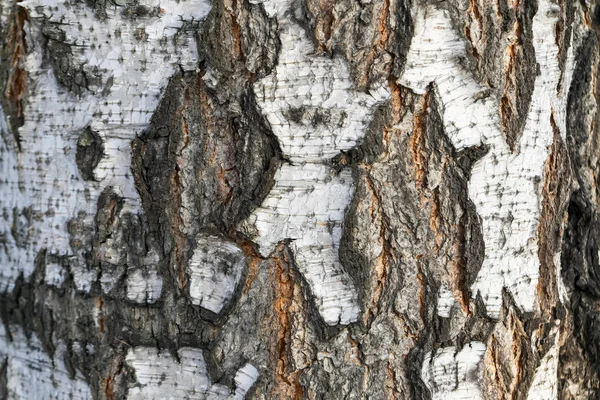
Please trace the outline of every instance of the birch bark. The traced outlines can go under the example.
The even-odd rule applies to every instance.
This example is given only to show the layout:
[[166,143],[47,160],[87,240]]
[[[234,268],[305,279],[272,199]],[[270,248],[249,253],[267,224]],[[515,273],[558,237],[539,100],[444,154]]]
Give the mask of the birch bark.
[[0,0],[0,399],[247,399],[600,399],[600,201],[598,176],[600,144],[600,3],[592,1],[421,0],[118,0]]

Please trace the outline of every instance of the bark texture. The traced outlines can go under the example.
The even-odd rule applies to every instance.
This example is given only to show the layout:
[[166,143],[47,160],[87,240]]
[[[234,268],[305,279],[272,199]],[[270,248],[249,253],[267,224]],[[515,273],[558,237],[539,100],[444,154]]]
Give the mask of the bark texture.
[[600,3],[590,0],[450,0],[443,2],[419,0],[123,0],[0,0],[0,399],[461,399],[600,399],[600,133]]

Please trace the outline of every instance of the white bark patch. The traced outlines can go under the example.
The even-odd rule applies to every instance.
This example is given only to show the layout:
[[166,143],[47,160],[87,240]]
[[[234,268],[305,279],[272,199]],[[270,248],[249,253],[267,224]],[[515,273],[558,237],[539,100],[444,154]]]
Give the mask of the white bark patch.
[[44,280],[45,284],[59,288],[62,287],[65,277],[66,272],[63,267],[57,264],[52,263],[45,266],[45,273]]
[[558,341],[559,337],[558,330],[555,330],[556,337],[554,346],[545,354],[540,364],[535,372],[533,381],[530,387],[527,398],[529,400],[551,400],[558,399],[558,373],[559,351],[560,347]]
[[257,369],[253,365],[249,364],[245,364],[236,374],[234,380],[236,386],[235,393],[235,399],[243,399],[252,386],[256,381],[259,375]]
[[[419,11],[415,20],[415,33],[408,56],[406,70],[399,82],[419,93],[424,93],[429,83],[433,83],[441,104],[445,131],[457,150],[486,143],[490,151],[473,166],[468,192],[482,220],[485,254],[484,262],[472,288],[473,297],[481,293],[489,315],[495,318],[500,317],[503,287],[508,289],[521,309],[525,311],[533,311],[536,301],[536,289],[539,275],[538,240],[537,236],[543,172],[553,138],[550,113],[555,109],[554,117],[559,128],[564,126],[565,88],[561,94],[556,92],[560,77],[558,62],[558,49],[554,40],[554,31],[560,12],[559,6],[547,0],[540,2],[538,11],[533,21],[534,46],[541,73],[536,79],[529,114],[517,153],[511,152],[503,136],[499,116],[499,105],[496,99],[484,95],[486,88],[458,63],[458,58],[466,56],[464,43],[456,33],[446,12],[429,7],[424,11]],[[572,61],[567,61],[567,68],[572,68]],[[569,69],[564,76],[570,77]]]
[[245,264],[245,256],[243,252],[235,243],[227,241],[215,236],[200,236],[197,241],[197,246],[190,261],[188,269],[189,278],[189,293],[192,303],[218,314],[229,301],[233,295],[242,275]]
[[71,269],[73,276],[73,280],[76,290],[88,293],[92,290],[91,289],[92,285],[96,279],[97,276],[96,271],[89,271],[83,268],[78,268],[76,267]]
[[357,294],[352,282],[339,261],[338,250],[344,213],[352,198],[354,187],[350,171],[345,169],[336,177],[325,164],[334,156],[357,145],[363,137],[376,106],[389,98],[389,92],[382,86],[370,93],[363,93],[352,89],[352,83],[345,63],[339,58],[331,58],[313,55],[315,50],[304,29],[294,22],[287,13],[295,12],[289,1],[268,0],[263,3],[268,14],[277,18],[281,45],[277,67],[273,73],[256,83],[254,87],[258,104],[279,141],[283,153],[293,165],[284,165],[276,175],[274,187],[262,204],[248,220],[256,229],[261,254],[268,256],[279,241],[291,238],[296,264],[308,283],[316,299],[319,312],[328,325],[348,324],[358,319]]
[[294,253],[297,266],[307,281],[316,300],[319,312],[327,324],[349,324],[357,319],[359,310],[356,291],[350,278],[343,269],[339,260],[338,253],[345,210],[353,195],[352,175],[348,169],[335,176],[326,165],[310,163],[298,166],[284,165],[275,174],[275,185],[261,206],[250,216],[249,221],[256,228],[258,235],[255,239],[263,256],[268,256],[280,240],[286,238],[292,239],[291,249]]
[[43,349],[41,344],[34,334],[28,341],[20,327],[10,325],[13,340],[9,342],[4,325],[0,325],[0,364],[7,360],[7,387],[9,399],[21,399],[58,400],[77,399],[86,400],[92,398],[91,392],[81,373],[77,371],[75,378],[71,379],[70,374],[64,365],[63,358],[66,348],[62,342],[56,348],[54,358],[50,358]]
[[427,353],[425,357],[421,373],[421,377],[431,392],[433,400],[444,400],[449,399],[458,400],[465,399],[474,400],[483,398],[479,385],[482,374],[480,366],[482,358],[485,352],[485,344],[475,341],[465,346],[459,351],[453,346],[440,349],[435,352],[435,354]]
[[209,398],[214,399],[243,399],[258,377],[258,371],[249,364],[244,365],[237,373],[234,380],[237,388],[233,391],[221,384],[211,384],[202,351],[196,348],[182,348],[178,350],[179,361],[175,360],[168,352],[159,352],[156,348],[142,347],[130,349],[126,357],[126,363],[134,369],[137,383],[129,388],[128,395],[128,400],[165,399]]
[[[178,32],[185,22],[204,18],[211,8],[208,0],[172,0],[141,2],[150,7],[160,6],[160,16],[132,20],[123,16],[123,8],[107,1],[107,18],[102,21],[97,20],[92,9],[79,2],[65,6],[61,0],[26,0],[18,4],[29,11],[29,22],[25,24],[29,53],[26,59],[26,69],[29,75],[27,104],[24,111],[25,123],[19,130],[23,151],[18,156],[3,140],[0,144],[0,205],[5,213],[12,213],[13,208],[21,209],[30,207],[36,222],[28,227],[26,242],[17,246],[9,228],[11,224],[1,224],[0,235],[7,237],[7,245],[0,249],[0,290],[11,290],[20,271],[27,277],[33,271],[35,254],[44,247],[51,253],[67,255],[71,253],[66,225],[81,210],[88,212],[89,223],[93,222],[93,216],[98,196],[107,184],[119,187],[127,200],[125,208],[136,212],[139,208],[139,202],[130,173],[130,141],[144,130],[160,100],[160,96],[169,79],[179,68],[194,70],[197,63],[197,52],[193,32]],[[66,43],[70,43],[74,61],[82,65],[86,72],[101,76],[100,83],[85,91],[78,97],[59,86],[54,73],[42,59],[43,49],[38,46],[43,42],[39,17],[43,16],[64,32]],[[84,182],[79,175],[75,161],[76,142],[82,129],[89,125],[104,141],[105,153],[94,173],[97,182]],[[72,271],[76,286],[83,290],[89,290],[91,276],[85,270]],[[3,121],[1,129],[7,131]]]
[[556,277],[559,299],[563,305],[568,305],[570,300],[570,294],[564,281],[562,277],[562,270],[561,255],[560,251],[554,254],[553,260],[556,271]]
[[162,290],[162,283],[163,285],[162,277],[159,276],[156,271],[144,271],[139,269],[132,272],[129,272],[127,278],[127,299],[140,304],[148,303],[149,304],[155,303],[160,297]]
[[438,316],[445,318],[449,318],[452,308],[457,302],[453,294],[446,285],[441,285],[439,290],[437,302],[437,312]]
[[128,300],[141,304],[153,304],[160,298],[162,291],[163,280],[157,271],[157,266],[159,262],[159,256],[153,249],[146,254],[143,261],[144,267],[140,269],[128,270],[126,283]]

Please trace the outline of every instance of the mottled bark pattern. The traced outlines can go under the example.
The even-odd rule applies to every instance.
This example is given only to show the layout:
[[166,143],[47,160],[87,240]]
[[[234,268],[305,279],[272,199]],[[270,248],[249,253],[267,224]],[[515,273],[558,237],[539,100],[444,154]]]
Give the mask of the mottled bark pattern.
[[422,0],[163,0],[113,2],[102,0],[0,0],[0,399],[108,399],[193,398],[240,399],[600,399],[600,113],[600,3],[592,1]]

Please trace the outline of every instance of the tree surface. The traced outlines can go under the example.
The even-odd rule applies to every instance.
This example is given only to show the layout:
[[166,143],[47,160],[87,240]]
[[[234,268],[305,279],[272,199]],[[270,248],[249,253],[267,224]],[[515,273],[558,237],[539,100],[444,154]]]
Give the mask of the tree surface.
[[600,3],[590,0],[212,0],[0,0],[0,399],[600,399],[600,44]]

